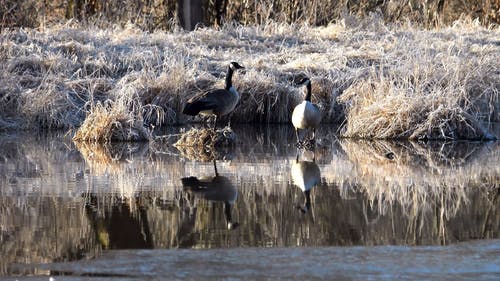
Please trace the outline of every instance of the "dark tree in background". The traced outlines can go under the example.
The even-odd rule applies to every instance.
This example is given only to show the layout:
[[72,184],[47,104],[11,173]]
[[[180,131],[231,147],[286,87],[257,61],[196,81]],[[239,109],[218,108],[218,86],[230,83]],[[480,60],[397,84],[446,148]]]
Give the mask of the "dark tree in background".
[[182,27],[187,30],[194,30],[198,24],[203,24],[203,15],[202,0],[178,0],[179,20]]
[[83,20],[89,18],[97,14],[100,9],[98,0],[67,0],[66,13],[65,15],[67,19],[76,18],[74,19]]

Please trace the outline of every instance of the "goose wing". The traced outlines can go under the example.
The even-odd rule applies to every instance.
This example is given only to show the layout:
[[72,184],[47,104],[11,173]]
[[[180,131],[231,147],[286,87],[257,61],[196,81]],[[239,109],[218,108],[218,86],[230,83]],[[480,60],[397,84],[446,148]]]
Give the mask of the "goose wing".
[[213,94],[216,92],[214,91],[210,92],[206,92],[196,95],[188,100],[183,110],[183,113],[189,115],[197,115],[199,112],[209,110],[214,110],[217,108],[219,99],[217,94]]
[[212,110],[219,114],[227,114],[227,112],[232,110],[237,102],[237,97],[230,92],[224,89],[218,89],[216,90],[200,94],[193,97],[188,101],[183,111],[184,114],[195,115],[202,111]]
[[219,103],[224,100],[230,99],[232,94],[228,91],[224,89],[217,89],[212,91],[201,93],[195,96],[188,100],[188,103],[199,102],[210,102]]

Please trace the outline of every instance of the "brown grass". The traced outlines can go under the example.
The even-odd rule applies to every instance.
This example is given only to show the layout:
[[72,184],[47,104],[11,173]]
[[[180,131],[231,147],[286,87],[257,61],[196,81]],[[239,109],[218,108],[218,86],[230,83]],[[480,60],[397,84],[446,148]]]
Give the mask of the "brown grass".
[[95,105],[83,123],[78,130],[73,138],[76,141],[99,142],[122,141],[145,141],[151,139],[151,133],[146,127],[145,129],[142,114],[137,111],[128,112],[128,106],[123,104],[117,105],[112,102],[103,104],[99,103]]
[[312,79],[313,100],[323,111],[323,123],[344,123],[343,136],[367,138],[491,139],[488,122],[499,122],[499,98],[498,27],[484,27],[473,21],[459,21],[452,26],[426,30],[408,24],[397,26],[385,24],[377,14],[361,20],[346,16],[343,21],[323,27],[269,22],[256,26],[243,26],[232,23],[216,28],[200,28],[192,32],[175,31],[146,33],[133,25],[104,29],[88,26],[83,27],[73,22],[40,30],[26,29],[1,31],[0,43],[0,129],[64,128],[79,129],[75,138],[88,141],[145,140],[152,138],[148,132],[153,126],[166,126],[201,120],[180,114],[185,101],[193,95],[222,86],[228,62],[236,59],[247,69],[235,75],[233,83],[243,97],[233,115],[222,118],[221,122],[234,122],[288,123],[293,108],[303,97],[302,90],[292,86],[292,82],[305,74]]
[[215,131],[212,129],[205,129],[207,128],[200,129],[194,128],[182,134],[174,145],[174,146],[179,147],[196,147],[200,149],[206,147],[211,148],[225,146],[230,146],[235,145],[237,137],[230,127],[226,127]]

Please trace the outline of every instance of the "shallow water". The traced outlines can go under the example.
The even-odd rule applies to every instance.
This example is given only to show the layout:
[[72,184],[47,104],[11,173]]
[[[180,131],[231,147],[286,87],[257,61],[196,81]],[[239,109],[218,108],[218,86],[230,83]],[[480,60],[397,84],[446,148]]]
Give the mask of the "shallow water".
[[90,277],[101,280],[141,280],[148,279],[165,280],[317,280],[469,280],[497,280],[500,275],[500,240],[467,242],[445,247],[427,246],[412,247],[402,246],[354,247],[247,248],[198,250],[187,249],[167,250],[127,250],[109,251],[95,259],[69,263],[58,263],[40,266],[42,269],[49,270],[59,280],[76,280]]
[[[353,267],[368,255],[381,255],[386,259],[372,265],[375,271],[395,263],[401,271],[411,263],[411,257],[401,261],[399,256],[422,256],[422,263],[413,270],[425,277],[425,257],[444,254],[443,258],[461,254],[445,264],[469,265],[476,261],[477,255],[491,262],[488,268],[480,266],[475,276],[485,280],[498,273],[498,249],[499,230],[500,220],[499,210],[500,154],[498,142],[482,142],[427,143],[338,140],[334,130],[326,127],[321,128],[315,151],[298,151],[295,146],[294,133],[289,126],[272,126],[260,127],[244,126],[235,129],[239,141],[237,146],[214,151],[186,150],[180,151],[171,145],[174,138],[165,142],[105,145],[74,144],[62,135],[20,135],[0,136],[0,276],[25,275],[42,275],[59,272],[87,274],[66,261],[94,258],[94,266],[99,267],[99,262],[115,255],[124,257],[123,263],[139,273],[148,271],[131,261],[145,254],[144,265],[157,264],[151,274],[166,272],[160,265],[164,259],[155,260],[156,252],[134,250],[116,253],[106,250],[193,248],[220,249],[216,251],[158,252],[160,257],[196,259],[197,255],[219,255],[240,259],[247,256],[254,269],[259,267],[255,263],[261,255],[268,255],[282,261],[287,256],[295,256],[298,263],[318,259],[318,270],[327,264],[327,257],[352,256]],[[451,245],[468,240],[482,240],[473,253],[458,247],[421,247],[435,245]],[[180,273],[195,279],[207,276],[186,266]],[[288,267],[284,266],[269,272],[269,276],[287,276]],[[242,264],[239,273],[232,278],[244,278],[246,265]],[[318,278],[326,277],[337,265],[319,273]],[[439,270],[437,266],[426,276],[432,280]],[[362,279],[365,270],[352,268]],[[306,270],[296,276],[303,277],[313,273]],[[379,247],[349,247],[345,246],[383,246]],[[261,247],[276,248],[264,251]],[[247,276],[260,277],[252,272]]]

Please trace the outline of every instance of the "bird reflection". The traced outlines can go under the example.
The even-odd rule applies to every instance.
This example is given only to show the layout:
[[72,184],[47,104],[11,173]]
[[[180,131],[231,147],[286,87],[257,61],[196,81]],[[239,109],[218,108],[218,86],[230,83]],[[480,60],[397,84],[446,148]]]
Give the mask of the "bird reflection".
[[321,176],[320,171],[318,166],[315,162],[315,157],[313,157],[313,161],[299,161],[299,156],[300,152],[298,149],[295,161],[292,165],[291,170],[292,179],[293,183],[301,189],[305,197],[304,206],[300,206],[296,207],[303,213],[307,213],[311,207],[311,202],[310,193],[311,189],[321,181]]
[[231,211],[232,206],[237,199],[238,191],[229,178],[219,175],[215,159],[213,161],[215,176],[209,176],[197,177],[193,176],[187,177],[181,179],[184,190],[193,194],[197,197],[216,202],[224,202],[224,211],[228,230],[234,229],[239,225],[237,222],[233,222]]

